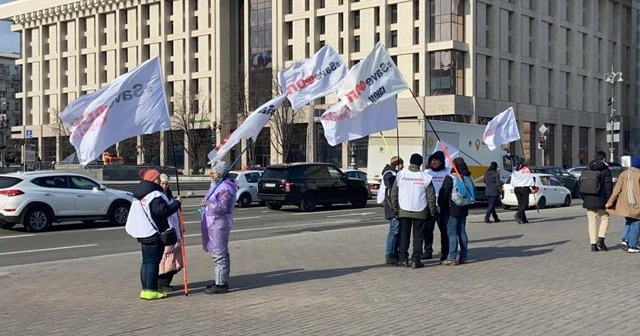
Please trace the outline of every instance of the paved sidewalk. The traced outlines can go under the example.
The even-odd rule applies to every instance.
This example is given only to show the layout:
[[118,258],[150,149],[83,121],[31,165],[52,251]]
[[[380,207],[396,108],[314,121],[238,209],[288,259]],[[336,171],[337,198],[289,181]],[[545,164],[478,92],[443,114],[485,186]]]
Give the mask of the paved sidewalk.
[[[637,319],[638,289],[634,283],[640,264],[640,256],[624,253],[615,247],[610,252],[590,253],[584,210],[575,207],[530,212],[531,225],[518,225],[508,218],[501,224],[483,224],[480,216],[472,216],[468,225],[471,251],[470,264],[453,267],[437,266],[437,260],[420,270],[382,267],[386,227],[380,226],[313,233],[232,243],[232,293],[219,296],[206,295],[201,291],[211,278],[211,259],[197,247],[188,248],[192,294],[188,297],[177,294],[165,300],[146,302],[138,299],[140,255],[136,253],[33,265],[0,268],[0,335],[594,335],[635,334],[640,326]],[[617,243],[623,220],[615,217],[609,231],[608,244]]]

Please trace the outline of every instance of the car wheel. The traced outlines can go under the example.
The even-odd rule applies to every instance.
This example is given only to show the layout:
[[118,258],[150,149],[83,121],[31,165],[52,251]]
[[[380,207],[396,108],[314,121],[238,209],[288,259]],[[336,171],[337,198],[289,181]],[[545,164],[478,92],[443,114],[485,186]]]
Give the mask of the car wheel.
[[126,225],[127,219],[129,214],[130,204],[125,203],[121,202],[115,204],[112,208],[109,218],[110,224],[116,226],[122,226]]
[[543,197],[541,197],[538,201],[538,209],[544,209],[546,206],[546,199]]
[[23,219],[23,224],[27,231],[32,232],[43,232],[49,230],[52,224],[52,219],[50,214],[48,210],[41,207],[37,207],[32,209],[28,210]]
[[299,209],[304,212],[311,212],[315,210],[316,208],[316,198],[315,194],[311,192],[308,192],[304,194],[302,199],[299,205]]
[[279,202],[266,202],[268,209],[273,210],[280,210],[282,208],[283,204]]
[[353,208],[362,208],[366,207],[368,198],[368,196],[365,192],[365,194],[361,194],[360,196],[351,202]]
[[572,199],[570,195],[567,195],[565,198],[565,200],[563,204],[564,207],[569,207],[571,204]]
[[503,209],[508,210],[512,209],[511,208],[511,206],[509,205],[503,204]]
[[6,222],[1,224],[2,229],[11,229],[18,223],[6,223]]
[[252,202],[251,195],[247,193],[245,193],[241,195],[238,201],[238,205],[243,208],[249,207],[250,206]]

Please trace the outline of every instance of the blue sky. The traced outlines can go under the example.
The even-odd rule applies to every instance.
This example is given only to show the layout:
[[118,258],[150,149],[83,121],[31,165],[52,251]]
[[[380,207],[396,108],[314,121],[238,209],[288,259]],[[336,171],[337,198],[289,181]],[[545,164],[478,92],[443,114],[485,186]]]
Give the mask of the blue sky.
[[[0,44],[0,51],[7,52],[19,52],[20,50],[19,34],[11,32],[10,26],[10,22],[0,21],[0,41],[2,41]],[[0,0],[0,4],[10,2],[15,0]]]

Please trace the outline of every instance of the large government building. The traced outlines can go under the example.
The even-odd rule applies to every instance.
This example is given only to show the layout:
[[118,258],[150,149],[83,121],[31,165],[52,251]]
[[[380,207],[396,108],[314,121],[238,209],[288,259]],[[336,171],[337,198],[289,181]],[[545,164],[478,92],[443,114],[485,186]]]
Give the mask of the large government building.
[[[614,137],[615,155],[640,152],[640,51],[639,1],[626,0],[215,0],[19,0],[0,6],[0,18],[13,21],[13,30],[21,34],[22,56],[18,63],[23,67],[22,100],[22,124],[12,128],[13,138],[23,138],[29,133],[43,161],[59,161],[73,152],[56,118],[66,105],[81,95],[93,91],[153,56],[161,56],[174,120],[174,145],[179,149],[178,162],[188,170],[201,166],[210,147],[235,129],[246,113],[272,97],[277,89],[273,73],[295,61],[307,58],[322,46],[330,43],[350,66],[365,58],[377,41],[383,41],[429,118],[483,124],[511,105],[515,108],[523,138],[524,155],[537,164],[582,165],[598,150],[609,151],[607,123],[611,118],[610,99],[613,95],[614,119],[621,127]],[[370,167],[367,161],[371,139],[366,138],[336,147],[327,146],[318,117],[337,99],[331,95],[300,111],[293,117],[263,131],[244,164],[266,164],[287,161],[330,161],[346,167],[353,149],[359,167],[381,170],[380,162]],[[171,145],[168,134],[154,134],[125,140],[110,150],[130,163],[172,164]],[[422,127],[424,118],[409,89],[398,96],[401,143],[421,140],[413,128]],[[547,129],[545,159],[537,148],[538,130],[543,124]],[[610,83],[605,80],[612,68],[623,75]],[[240,146],[230,156],[239,154]]]

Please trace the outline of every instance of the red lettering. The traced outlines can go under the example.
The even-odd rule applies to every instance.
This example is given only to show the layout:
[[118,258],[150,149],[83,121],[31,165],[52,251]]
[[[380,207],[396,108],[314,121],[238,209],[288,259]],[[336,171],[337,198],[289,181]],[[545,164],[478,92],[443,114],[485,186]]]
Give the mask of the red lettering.
[[357,84],[355,89],[358,94],[359,97],[360,95],[360,94],[366,90],[367,86],[365,82],[361,80],[358,84]]
[[298,90],[295,84],[296,83],[292,84],[291,84],[286,87],[288,93],[291,94],[297,92]]
[[346,96],[350,103],[351,102],[352,102],[358,98],[359,96],[356,92],[352,90],[352,91],[347,92]]
[[300,79],[296,81],[295,84],[298,88],[299,90],[303,89],[306,85],[306,84],[304,79]]
[[313,84],[315,80],[314,76],[310,76],[308,77],[304,80],[306,85],[308,85]]

